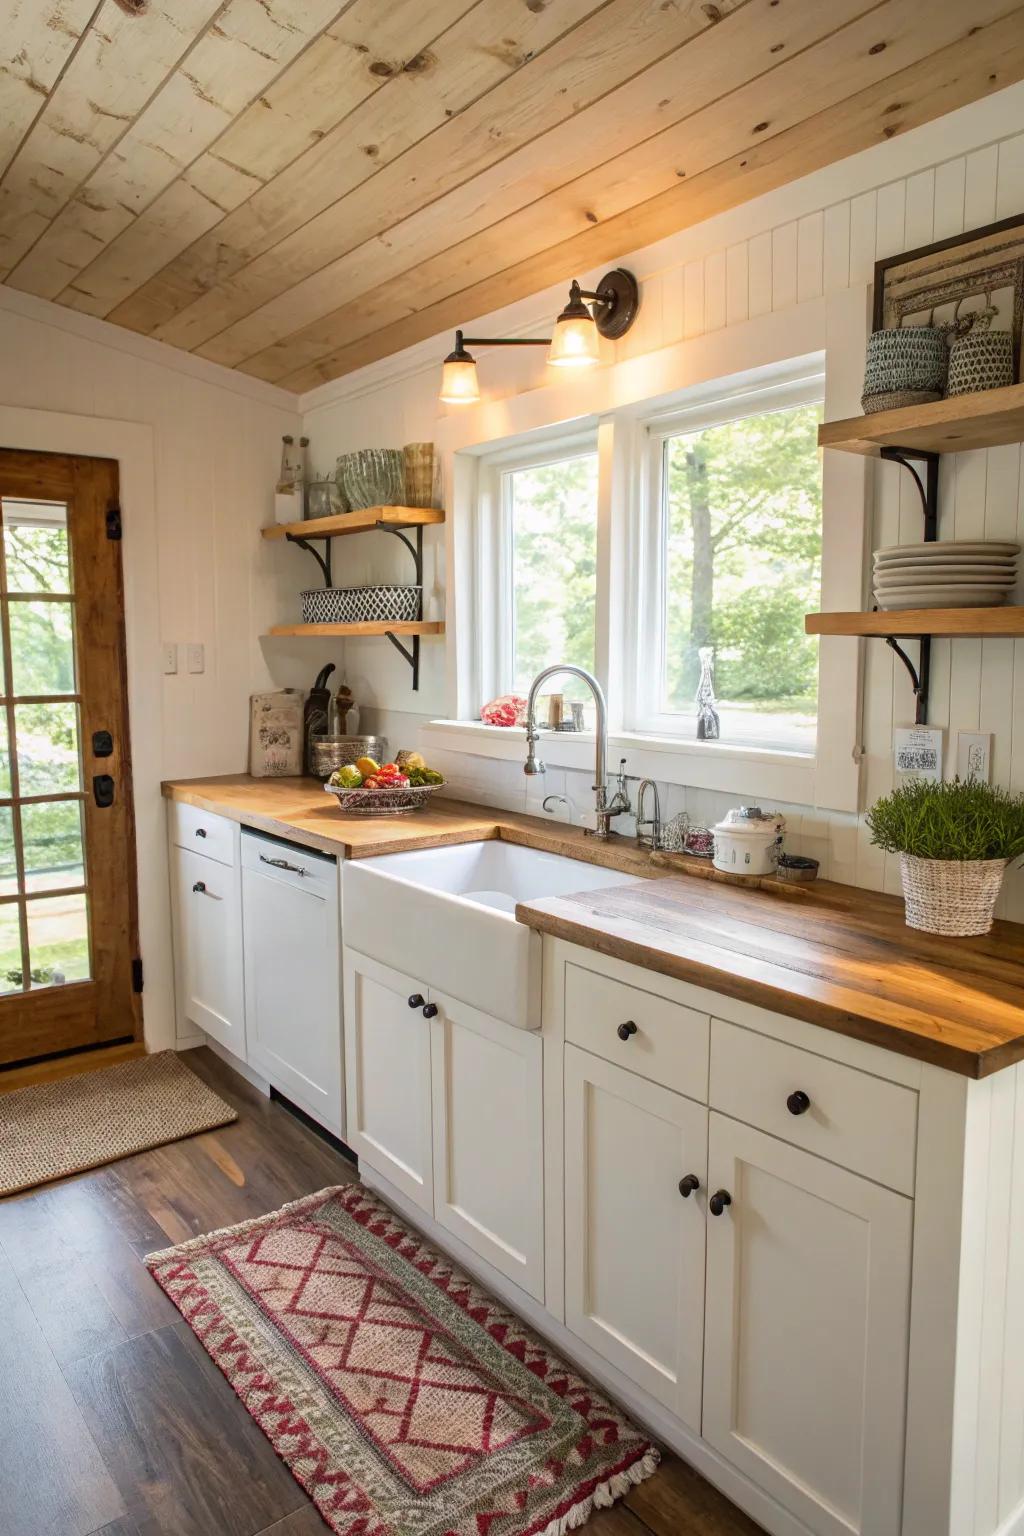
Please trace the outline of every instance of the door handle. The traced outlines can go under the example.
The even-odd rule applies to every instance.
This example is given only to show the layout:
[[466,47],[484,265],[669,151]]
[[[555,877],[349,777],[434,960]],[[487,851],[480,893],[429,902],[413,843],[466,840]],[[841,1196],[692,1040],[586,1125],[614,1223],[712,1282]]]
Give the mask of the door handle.
[[115,782],[112,776],[108,774],[101,774],[93,777],[93,792],[96,805],[100,808],[108,808],[114,803],[115,789]]
[[261,853],[259,856],[260,861],[270,866],[294,873],[303,877],[307,876],[309,872],[304,868],[290,863],[286,860],[282,858],[270,858]]

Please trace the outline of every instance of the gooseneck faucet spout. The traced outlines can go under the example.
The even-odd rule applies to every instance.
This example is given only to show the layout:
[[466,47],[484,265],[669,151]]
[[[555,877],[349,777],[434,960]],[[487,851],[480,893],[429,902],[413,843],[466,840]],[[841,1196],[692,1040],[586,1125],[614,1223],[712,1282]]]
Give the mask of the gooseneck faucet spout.
[[607,708],[605,698],[598,680],[588,671],[573,664],[556,664],[542,670],[534,679],[529,690],[526,721],[527,753],[524,771],[528,776],[545,772],[545,766],[535,750],[540,737],[536,721],[536,701],[541,688],[552,676],[567,674],[577,677],[589,686],[594,699],[596,712],[594,793],[595,797],[595,825],[591,834],[602,839],[610,836],[610,821],[616,815],[630,811],[631,807],[625,788],[624,773],[620,770],[616,792],[609,800],[607,778]]

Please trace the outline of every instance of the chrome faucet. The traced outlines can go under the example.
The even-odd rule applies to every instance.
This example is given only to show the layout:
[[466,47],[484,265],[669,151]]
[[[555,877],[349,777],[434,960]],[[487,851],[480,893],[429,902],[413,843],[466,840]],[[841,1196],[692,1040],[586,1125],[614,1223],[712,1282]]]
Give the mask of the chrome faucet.
[[[662,825],[660,803],[660,796],[657,783],[646,777],[640,782],[637,794],[636,819],[636,839],[640,846],[649,848],[652,852],[660,849],[662,838]],[[646,794],[648,790],[653,791],[653,814],[649,819],[644,816]]]
[[536,721],[536,701],[541,686],[554,675],[567,674],[577,677],[587,684],[593,694],[596,710],[595,743],[595,824],[592,835],[600,839],[609,838],[611,819],[618,814],[630,812],[631,807],[625,785],[625,758],[621,760],[616,790],[609,800],[607,777],[607,706],[600,684],[591,673],[573,664],[556,664],[542,670],[534,679],[529,690],[527,709],[527,756],[523,771],[528,775],[537,775],[545,772],[545,765],[537,756],[535,748],[540,736]]

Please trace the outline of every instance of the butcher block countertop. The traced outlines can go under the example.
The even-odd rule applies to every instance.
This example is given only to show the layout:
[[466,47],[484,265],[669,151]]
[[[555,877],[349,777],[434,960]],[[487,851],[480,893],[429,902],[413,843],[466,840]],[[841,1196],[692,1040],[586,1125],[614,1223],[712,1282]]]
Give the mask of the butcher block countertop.
[[901,898],[825,881],[750,890],[686,875],[518,905],[515,916],[532,928],[665,975],[689,982],[972,1077],[983,1077],[1024,1059],[1024,926],[1001,921],[988,936],[966,939],[938,938],[906,928]]
[[259,830],[343,858],[362,858],[398,851],[499,838],[636,873],[636,883],[574,896],[549,898],[517,906],[516,917],[531,928],[660,973],[979,1079],[1024,1059],[1024,925],[999,922],[988,936],[970,939],[938,938],[907,929],[898,897],[822,881],[803,886],[764,882],[755,889],[711,880],[707,864],[680,861],[705,877],[670,873],[630,840],[616,838],[604,845],[561,823],[437,797],[428,811],[398,818],[343,818],[320,786],[308,779],[258,779],[238,775],[166,783],[163,794]]

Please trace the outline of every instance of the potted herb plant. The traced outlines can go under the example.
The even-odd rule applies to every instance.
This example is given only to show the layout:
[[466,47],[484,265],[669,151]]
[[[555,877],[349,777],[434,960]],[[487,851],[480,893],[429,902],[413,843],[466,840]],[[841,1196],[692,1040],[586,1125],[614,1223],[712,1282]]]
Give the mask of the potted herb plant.
[[874,844],[888,852],[899,853],[908,927],[938,934],[964,936],[988,933],[992,926],[995,906],[1008,863],[1024,856],[1024,798],[975,780],[945,782],[913,781],[877,801],[866,817]]

